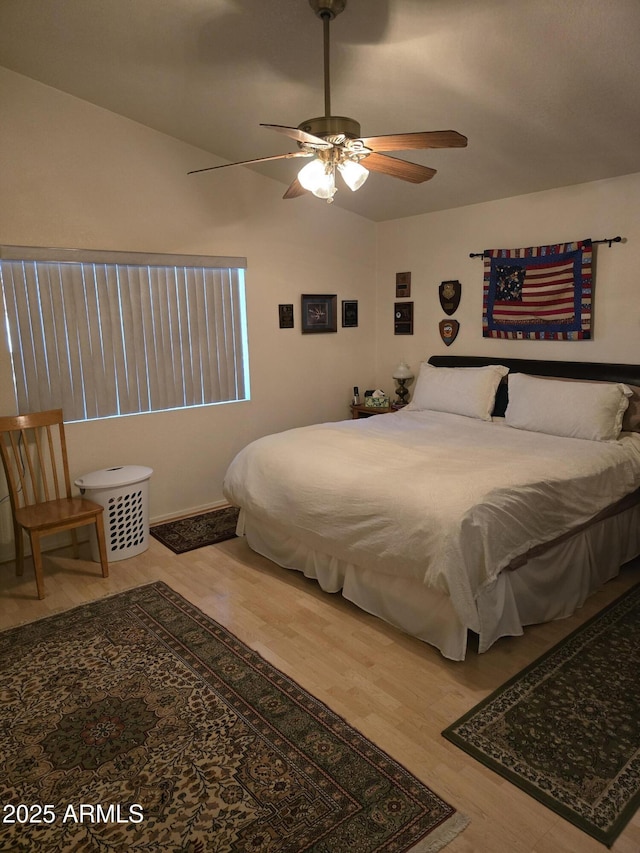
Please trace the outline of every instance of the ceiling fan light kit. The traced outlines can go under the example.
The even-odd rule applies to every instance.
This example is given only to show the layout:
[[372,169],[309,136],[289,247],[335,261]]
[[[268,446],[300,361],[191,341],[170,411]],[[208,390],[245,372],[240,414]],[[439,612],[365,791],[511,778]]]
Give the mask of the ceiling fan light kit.
[[453,130],[396,134],[362,138],[360,124],[350,117],[331,115],[330,82],[330,22],[346,8],[347,0],[309,0],[310,7],[323,22],[324,42],[324,89],[325,115],[303,121],[296,128],[279,125],[265,124],[260,125],[283,134],[297,142],[299,151],[190,171],[190,174],[238,165],[248,165],[272,160],[302,157],[314,159],[304,165],[283,196],[284,199],[295,198],[308,192],[331,203],[337,190],[335,176],[337,170],[351,191],[357,191],[365,182],[371,170],[413,183],[421,183],[432,178],[436,173],[435,169],[406,161],[380,152],[444,148],[466,147],[466,137]]

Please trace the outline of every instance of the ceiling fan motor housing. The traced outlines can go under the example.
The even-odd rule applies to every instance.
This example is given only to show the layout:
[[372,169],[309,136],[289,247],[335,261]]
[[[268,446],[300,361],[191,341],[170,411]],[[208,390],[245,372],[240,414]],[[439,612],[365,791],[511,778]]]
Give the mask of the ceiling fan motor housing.
[[360,124],[352,118],[340,116],[324,116],[306,120],[298,125],[298,129],[306,132],[330,142],[339,142],[343,139],[358,139],[361,135],[361,131]]

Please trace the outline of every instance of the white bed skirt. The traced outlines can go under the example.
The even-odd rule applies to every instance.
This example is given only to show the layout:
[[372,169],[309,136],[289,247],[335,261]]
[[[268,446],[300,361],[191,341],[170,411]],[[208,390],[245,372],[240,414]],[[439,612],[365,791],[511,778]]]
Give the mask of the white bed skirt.
[[[483,589],[476,602],[480,621],[479,652],[485,652],[499,637],[522,635],[524,626],[567,617],[583,604],[588,596],[619,573],[619,567],[640,554],[640,504],[625,512],[602,521],[564,542],[558,544],[514,571],[503,571],[493,583]],[[447,596],[411,580],[373,571],[309,548],[295,539],[287,529],[273,522],[264,523],[241,509],[237,529],[238,536],[244,536],[252,549],[282,567],[303,572],[305,576],[316,580],[324,591],[333,593],[341,591],[343,596],[365,611],[434,646],[447,658],[458,661],[465,658],[467,643],[467,627],[460,622]]]

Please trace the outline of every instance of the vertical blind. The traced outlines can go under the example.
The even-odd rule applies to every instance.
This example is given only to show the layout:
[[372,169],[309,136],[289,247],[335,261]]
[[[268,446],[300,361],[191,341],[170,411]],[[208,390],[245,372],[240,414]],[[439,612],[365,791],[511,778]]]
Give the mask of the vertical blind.
[[[66,421],[81,420],[248,399],[249,394],[244,283],[245,259],[207,259],[184,256],[144,256],[145,264],[138,255],[96,252],[92,260],[73,250],[22,250],[18,247],[0,248],[0,272],[11,351],[18,411],[25,412],[62,407]],[[11,256],[48,252],[57,257],[44,259]]]

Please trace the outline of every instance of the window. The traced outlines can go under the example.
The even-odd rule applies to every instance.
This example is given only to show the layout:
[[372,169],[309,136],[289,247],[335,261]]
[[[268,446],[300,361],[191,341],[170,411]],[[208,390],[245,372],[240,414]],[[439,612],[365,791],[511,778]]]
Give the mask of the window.
[[248,357],[244,284],[245,259],[41,249],[2,246],[0,250],[0,278],[12,360],[17,407],[21,413],[62,407],[66,422],[249,399]]

